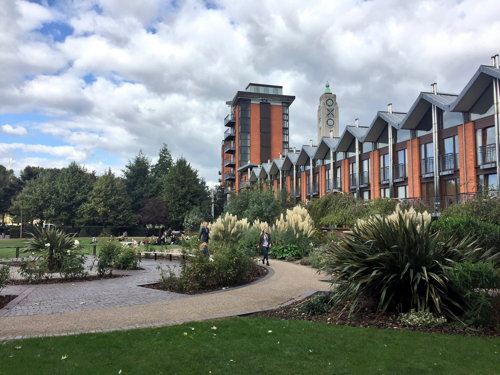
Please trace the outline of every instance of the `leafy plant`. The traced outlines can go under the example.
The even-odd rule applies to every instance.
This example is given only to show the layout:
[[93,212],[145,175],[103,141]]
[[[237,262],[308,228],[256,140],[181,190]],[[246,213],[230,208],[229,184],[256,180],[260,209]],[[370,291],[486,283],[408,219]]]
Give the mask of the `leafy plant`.
[[29,282],[37,282],[44,278],[48,278],[51,276],[47,273],[49,272],[47,265],[47,256],[43,254],[37,258],[27,259],[22,261],[20,265],[20,275]]
[[48,272],[56,272],[61,270],[63,259],[67,255],[67,251],[72,249],[75,245],[75,240],[60,230],[53,228],[46,228],[34,227],[31,235],[32,237],[27,241],[26,252],[42,253],[46,255],[47,268]]
[[70,279],[85,278],[88,274],[85,270],[85,255],[75,250],[68,250],[68,253],[63,259],[60,271],[61,275],[66,279]]
[[0,269],[0,291],[4,288],[6,284],[9,279],[10,275],[10,268],[7,266],[1,266]]
[[305,314],[310,315],[319,315],[327,313],[333,306],[331,293],[322,293],[305,302],[301,305],[301,309]]
[[409,327],[433,327],[442,325],[447,322],[446,318],[442,316],[436,316],[432,313],[427,311],[416,311],[412,308],[409,312],[400,314],[397,319],[403,324]]
[[116,256],[116,258],[113,263],[114,268],[128,270],[133,270],[137,269],[139,264],[139,260],[137,256],[137,253],[134,248],[130,247],[124,247]]
[[334,276],[334,282],[339,284],[334,296],[337,302],[351,303],[351,312],[355,309],[363,297],[371,297],[376,301],[378,310],[383,311],[393,310],[405,312],[414,309],[418,311],[430,311],[441,315],[456,316],[455,312],[461,309],[461,298],[452,287],[447,272],[456,262],[464,260],[471,256],[475,249],[468,238],[459,240],[452,238],[443,240],[433,233],[430,226],[430,214],[420,214],[413,210],[398,210],[394,214],[387,217],[375,216],[354,226],[352,235],[346,235],[340,243],[334,243],[328,247],[325,253],[325,270]]
[[470,200],[465,202],[454,204],[442,211],[442,218],[455,217],[475,218],[481,221],[500,225],[500,197],[498,196],[486,194],[480,194]]
[[238,242],[238,248],[243,251],[252,256],[256,255],[259,244],[261,229],[254,224],[254,225],[248,229],[244,230]]
[[309,211],[316,227],[324,226],[349,226],[354,225],[357,219],[365,217],[367,212],[367,204],[365,201],[357,199],[351,194],[339,193],[330,193],[313,202],[309,207]]
[[302,252],[300,248],[296,245],[277,245],[273,247],[269,250],[269,255],[278,259],[296,259],[301,257],[302,256]]
[[108,241],[101,244],[98,259],[97,270],[98,274],[102,276],[107,272],[112,275],[112,271],[114,264],[115,260],[120,252],[122,247],[120,243],[113,241]]

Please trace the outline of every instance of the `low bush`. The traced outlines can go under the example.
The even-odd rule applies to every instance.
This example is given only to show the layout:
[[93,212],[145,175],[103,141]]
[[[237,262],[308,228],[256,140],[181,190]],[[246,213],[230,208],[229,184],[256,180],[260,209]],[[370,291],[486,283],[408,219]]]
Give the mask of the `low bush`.
[[6,284],[9,279],[10,275],[10,268],[7,266],[0,266],[0,291],[4,288]]
[[300,260],[300,264],[305,265],[307,265],[317,269],[321,269],[323,266],[324,259],[322,254],[324,250],[323,248],[315,248],[310,252],[308,256],[305,257]]
[[454,204],[446,208],[442,213],[442,217],[446,218],[451,217],[475,218],[481,221],[490,223],[500,225],[500,197],[498,196],[486,194],[481,194],[466,202]]
[[254,225],[246,230],[244,230],[238,242],[238,248],[246,253],[251,256],[254,256],[258,254],[259,248],[260,236],[261,232],[259,228]]
[[324,226],[353,226],[357,219],[365,217],[367,212],[367,204],[365,201],[357,199],[351,194],[337,193],[330,193],[314,201],[309,207],[309,212],[317,228]]
[[126,270],[133,270],[138,269],[139,265],[139,259],[136,250],[132,247],[125,247],[117,254],[113,264],[114,268]]
[[21,276],[29,282],[37,282],[45,278],[50,278],[49,271],[47,264],[47,260],[46,256],[42,256],[35,258],[30,258],[26,259],[21,262],[19,271]]
[[500,252],[500,225],[485,222],[473,217],[443,217],[433,222],[431,226],[433,231],[438,232],[443,239],[452,237],[461,238],[470,237],[474,239],[477,246],[485,250],[493,250],[492,253],[497,254]]
[[102,276],[108,272],[112,275],[112,271],[116,259],[121,250],[122,246],[119,242],[113,241],[106,241],[101,243],[98,257],[97,270],[98,274]]
[[433,327],[442,325],[447,322],[446,318],[442,316],[436,316],[430,312],[426,311],[416,311],[412,309],[409,312],[400,314],[397,319],[403,324],[409,327]]
[[85,270],[85,255],[75,250],[68,250],[68,253],[64,257],[62,261],[60,272],[64,279],[72,279],[85,278],[88,274]]
[[277,259],[297,259],[301,257],[302,256],[302,252],[300,248],[296,245],[276,245],[269,250],[269,255]]
[[470,262],[456,263],[449,273],[451,281],[454,286],[461,294],[464,299],[466,308],[462,318],[465,323],[472,326],[490,326],[495,324],[495,313],[492,298],[487,291],[490,289],[497,289],[500,285],[500,279],[498,271],[494,266],[493,263],[481,262],[474,263]]
[[333,305],[332,294],[330,293],[322,293],[304,302],[300,307],[303,313],[307,315],[319,315],[327,313],[331,309]]

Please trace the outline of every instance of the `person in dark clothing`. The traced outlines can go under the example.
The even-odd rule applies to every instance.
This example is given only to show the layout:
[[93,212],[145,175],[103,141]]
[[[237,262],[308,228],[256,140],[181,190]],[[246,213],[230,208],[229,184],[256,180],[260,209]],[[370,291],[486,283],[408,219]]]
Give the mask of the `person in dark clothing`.
[[268,267],[269,265],[268,254],[269,248],[273,247],[272,246],[272,242],[270,233],[269,232],[268,228],[264,228],[260,237],[260,247],[262,248],[263,254],[262,264],[266,263]]
[[199,237],[201,241],[201,242],[208,243],[209,241],[209,233],[208,224],[207,222],[203,222]]

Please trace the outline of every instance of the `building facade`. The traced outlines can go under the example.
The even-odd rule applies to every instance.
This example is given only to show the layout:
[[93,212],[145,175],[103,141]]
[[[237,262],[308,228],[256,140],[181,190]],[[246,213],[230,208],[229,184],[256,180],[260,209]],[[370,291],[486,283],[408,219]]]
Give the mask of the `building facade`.
[[317,116],[318,124],[317,122],[318,143],[320,142],[322,137],[328,137],[332,132],[335,137],[339,137],[339,111],[337,102],[336,95],[332,93],[328,81],[325,86],[325,91],[321,96],[319,102]]
[[479,192],[498,193],[500,168],[500,76],[499,59],[497,55],[492,58],[492,65],[481,65],[460,93],[452,94],[439,92],[436,84],[431,85],[431,91],[420,93],[411,108],[406,112],[395,112],[389,103],[386,111],[378,111],[370,125],[363,126],[356,120],[354,124],[346,126],[341,135],[322,136],[317,145],[306,145],[296,152],[288,152],[269,161],[250,166],[249,183],[253,184],[257,182],[271,189],[286,189],[290,194],[291,200],[304,201],[335,191],[350,192],[363,199],[385,197],[426,203],[439,210],[453,203],[465,200]]
[[224,124],[226,128],[221,148],[222,163],[221,170],[221,180],[227,193],[248,187],[250,183],[249,177],[252,168],[277,158],[289,149],[289,108],[296,97],[282,94],[282,86],[250,83],[244,91],[238,91],[231,101],[227,102],[231,113],[225,117]]

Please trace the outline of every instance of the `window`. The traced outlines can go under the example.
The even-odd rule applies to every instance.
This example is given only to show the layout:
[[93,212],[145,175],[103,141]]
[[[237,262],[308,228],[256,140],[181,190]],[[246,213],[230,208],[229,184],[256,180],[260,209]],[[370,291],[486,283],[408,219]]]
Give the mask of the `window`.
[[339,190],[341,190],[341,167],[337,167],[336,170],[336,184],[335,188]]
[[494,126],[486,128],[476,130],[477,156],[479,166],[480,165],[492,163],[496,161],[496,151],[495,134],[495,130]]
[[380,164],[381,168],[380,173],[380,177],[381,181],[388,181],[389,179],[389,166],[390,168],[389,161],[389,154],[382,154],[384,155],[380,155]]
[[382,188],[381,191],[381,198],[390,198],[390,189],[388,188]]
[[407,185],[403,185],[401,186],[397,186],[396,191],[397,198],[404,199],[404,198],[408,198],[408,187]]
[[369,184],[369,159],[366,159],[362,160],[362,166],[361,176],[361,181],[360,183],[365,185],[368,184]]
[[433,201],[435,197],[434,184],[433,182],[428,182],[430,183],[422,183],[421,186],[421,191],[422,197],[424,200]]
[[406,129],[401,129],[399,130],[394,130],[395,134],[395,143],[397,143],[410,140],[411,138],[411,131]]
[[487,192],[499,190],[499,183],[498,176],[495,172],[495,174],[489,174],[479,175],[479,187],[480,191]]
[[459,112],[450,112],[444,111],[443,114],[443,128],[448,128],[459,125],[463,123],[463,118],[461,113]]
[[422,144],[420,145],[421,157],[421,174],[426,174],[435,172],[434,171],[434,151],[433,144],[431,141],[430,143]]
[[356,162],[352,162],[351,164],[350,162],[350,186],[353,187],[357,186],[357,178],[356,180],[357,174],[357,167]]
[[331,192],[332,188],[331,184],[332,186],[333,169],[329,167],[331,166],[327,164],[326,169],[326,190]]
[[407,150],[403,149],[397,151],[395,157],[394,178],[396,179],[407,178],[406,171]]
[[363,191],[362,190],[361,195],[363,200],[369,200],[370,198],[370,192],[367,190]]

